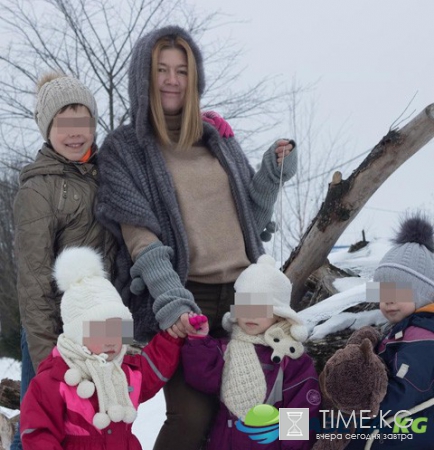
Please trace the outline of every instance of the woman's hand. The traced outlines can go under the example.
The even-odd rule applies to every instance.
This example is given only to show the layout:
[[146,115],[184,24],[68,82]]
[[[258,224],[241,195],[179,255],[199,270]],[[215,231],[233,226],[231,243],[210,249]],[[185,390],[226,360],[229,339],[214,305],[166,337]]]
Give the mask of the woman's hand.
[[171,327],[166,330],[172,337],[177,338],[185,338],[189,334],[196,334],[195,328],[190,324],[189,319],[189,313],[183,313],[179,318]]
[[280,167],[284,159],[284,157],[288,156],[293,149],[294,149],[296,144],[293,140],[282,139],[277,141],[276,140],[277,147],[275,151],[277,159],[277,163]]

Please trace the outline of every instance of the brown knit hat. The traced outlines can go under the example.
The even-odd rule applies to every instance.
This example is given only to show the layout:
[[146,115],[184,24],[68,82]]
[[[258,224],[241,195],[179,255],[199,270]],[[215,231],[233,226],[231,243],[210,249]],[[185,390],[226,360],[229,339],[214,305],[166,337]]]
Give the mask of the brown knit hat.
[[48,141],[48,130],[52,121],[60,109],[71,104],[80,104],[87,107],[96,124],[98,119],[97,105],[94,97],[90,90],[83,84],[78,79],[61,74],[51,73],[42,77],[39,83],[39,87],[37,95],[37,102],[34,115],[36,122],[45,141]]

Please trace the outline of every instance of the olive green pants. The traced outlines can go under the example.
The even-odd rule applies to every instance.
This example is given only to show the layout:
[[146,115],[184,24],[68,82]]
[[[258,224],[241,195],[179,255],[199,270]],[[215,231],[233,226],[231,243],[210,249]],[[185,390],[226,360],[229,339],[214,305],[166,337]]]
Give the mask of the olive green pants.
[[[207,395],[192,388],[185,383],[183,374],[182,365],[180,365],[174,375],[163,388],[166,402],[166,420],[160,431],[153,450],[199,450],[203,448],[212,419],[218,408],[218,399],[214,396]],[[210,326],[210,334],[215,337],[221,337],[227,335],[221,326],[222,317],[234,302],[234,294],[233,283],[223,284],[202,284],[188,281],[186,287],[192,292],[197,303],[203,312],[208,318]]]

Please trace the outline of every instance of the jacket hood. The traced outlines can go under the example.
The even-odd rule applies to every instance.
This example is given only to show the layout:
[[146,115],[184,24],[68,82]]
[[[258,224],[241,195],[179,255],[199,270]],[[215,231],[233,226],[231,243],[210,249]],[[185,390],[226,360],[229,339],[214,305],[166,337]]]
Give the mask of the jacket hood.
[[169,26],[157,29],[145,35],[138,40],[133,48],[129,70],[129,88],[131,122],[136,130],[141,123],[146,127],[150,126],[148,119],[149,105],[149,91],[151,72],[151,64],[152,50],[157,41],[166,36],[181,37],[188,43],[191,48],[196,60],[198,75],[198,87],[199,97],[203,94],[205,87],[205,80],[202,55],[198,47],[190,35],[187,31],[177,26]]

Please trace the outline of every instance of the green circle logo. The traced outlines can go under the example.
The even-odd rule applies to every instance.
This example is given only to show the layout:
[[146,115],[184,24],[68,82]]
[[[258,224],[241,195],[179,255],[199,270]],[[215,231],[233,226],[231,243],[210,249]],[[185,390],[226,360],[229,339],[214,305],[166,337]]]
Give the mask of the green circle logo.
[[244,422],[245,425],[250,426],[264,426],[271,425],[279,423],[279,413],[278,409],[273,406],[266,404],[260,404],[250,409],[246,415]]

